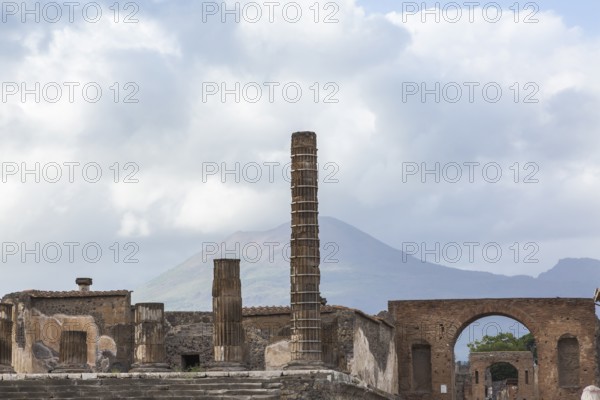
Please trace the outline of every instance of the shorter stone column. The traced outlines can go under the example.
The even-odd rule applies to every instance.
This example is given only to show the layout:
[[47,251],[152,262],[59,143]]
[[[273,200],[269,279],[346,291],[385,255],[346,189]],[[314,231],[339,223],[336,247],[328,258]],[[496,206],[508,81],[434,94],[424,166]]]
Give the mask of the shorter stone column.
[[244,333],[242,323],[242,305],[240,271],[240,259],[214,259],[213,291],[213,311],[214,331],[213,335],[214,361],[208,368],[215,370],[244,370],[243,359]]
[[59,365],[51,372],[56,373],[67,373],[90,372],[91,369],[87,363],[87,333],[84,331],[63,331],[60,338],[59,361]]
[[140,303],[135,305],[135,311],[134,322],[135,326],[134,363],[130,372],[160,372],[169,371],[170,368],[166,361],[165,335],[164,332],[164,303]]
[[12,313],[13,305],[6,303],[0,303],[0,373],[13,373],[15,372],[12,366]]

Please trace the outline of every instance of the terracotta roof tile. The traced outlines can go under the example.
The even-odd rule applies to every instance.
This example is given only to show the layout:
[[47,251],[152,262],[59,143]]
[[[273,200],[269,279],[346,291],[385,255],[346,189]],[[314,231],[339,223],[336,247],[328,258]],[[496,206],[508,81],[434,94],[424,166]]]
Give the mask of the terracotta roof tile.
[[74,298],[91,297],[114,296],[128,296],[131,292],[127,290],[98,291],[81,291],[77,290],[69,291],[53,291],[31,290],[27,290],[25,291],[8,294],[3,297],[7,298],[22,295],[27,295],[33,298]]
[[[285,314],[290,314],[292,309],[288,306],[259,306],[257,307],[244,307],[242,310],[242,314],[245,316],[262,315]],[[334,312],[339,306],[331,306],[327,305],[325,306],[321,306],[321,312],[325,312],[327,313]]]

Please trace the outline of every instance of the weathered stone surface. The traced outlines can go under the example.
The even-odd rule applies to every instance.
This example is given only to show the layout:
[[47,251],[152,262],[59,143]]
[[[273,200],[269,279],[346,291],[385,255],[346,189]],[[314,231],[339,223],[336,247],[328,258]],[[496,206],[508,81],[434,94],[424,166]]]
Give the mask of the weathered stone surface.
[[291,185],[292,199],[291,208],[292,222],[290,265],[291,273],[291,304],[292,312],[291,355],[292,359],[288,367],[295,368],[302,368],[306,365],[319,365],[322,361],[320,306],[320,268],[318,213],[318,180],[316,134],[312,132],[296,132],[292,134],[291,153]]
[[138,372],[150,372],[164,370],[170,368],[166,361],[166,356],[164,326],[164,303],[140,303],[135,305],[135,345],[133,371]]
[[[357,310],[336,306],[326,306],[321,309],[323,335],[322,348],[323,359],[330,368],[356,375],[373,387],[390,389],[392,393],[397,392],[397,367],[394,336],[394,327],[384,320],[367,315]],[[265,354],[268,346],[283,340],[290,340],[290,307],[264,307],[243,309],[243,322],[245,334],[245,346],[244,361],[250,370],[256,371],[266,369]],[[212,314],[204,312],[166,312],[165,317],[168,330],[166,337],[169,359],[181,366],[181,354],[198,354],[201,367],[206,367],[212,359]]]
[[166,335],[165,337],[167,357],[167,361],[175,370],[183,370],[183,363],[182,356],[187,355],[198,355],[201,368],[214,359],[213,352],[213,320],[211,312],[165,312]]
[[[579,400],[581,389],[587,385],[598,382],[597,343],[597,321],[593,299],[529,298],[513,298],[507,299],[430,300],[408,301],[389,301],[389,311],[396,322],[396,341],[398,348],[398,359],[400,395],[416,399],[428,400],[433,399],[440,400],[451,399],[453,391],[454,357],[453,350],[458,336],[470,323],[484,316],[499,315],[510,317],[522,323],[532,334],[536,341],[538,357],[538,376],[539,400]],[[577,338],[579,345],[579,370],[577,386],[564,386],[560,384],[558,344],[560,339],[566,336]],[[419,393],[414,388],[411,353],[412,346],[417,343],[431,345],[432,384],[430,393]],[[442,385],[446,385],[447,393],[440,393]]]
[[24,375],[0,375],[0,398],[9,400],[18,399],[67,399],[80,398],[101,400],[118,398],[141,399],[158,399],[162,398],[175,399],[235,399],[332,400],[395,400],[397,398],[376,390],[367,388],[359,381],[347,375],[338,372],[326,370],[314,371],[263,371],[231,372],[139,374],[69,374],[59,379],[51,375],[28,376]]
[[269,345],[265,348],[265,367],[267,371],[274,370],[280,370],[291,361],[291,357],[290,340],[282,340]]
[[368,328],[358,319],[355,327],[354,340],[354,356],[351,362],[351,374],[358,377],[367,384],[390,393],[398,393],[398,380],[397,357],[393,329],[381,329],[377,335],[366,335],[365,332]]
[[499,351],[495,352],[484,352],[470,353],[469,362],[471,389],[465,398],[467,400],[485,399],[486,395],[486,388],[492,386],[492,381],[487,379],[488,374],[486,372],[493,364],[502,363],[507,363],[513,366],[518,372],[518,389],[511,392],[520,399],[528,399],[533,400],[538,399],[535,376],[536,372],[532,353],[528,351]]
[[213,289],[213,303],[214,329],[213,333],[214,361],[213,368],[236,369],[235,363],[240,368],[243,361],[244,332],[242,322],[242,305],[240,271],[240,259],[214,259]]
[[12,326],[13,328],[12,316],[13,304],[0,303],[0,373],[9,373],[14,372],[12,365]]
[[90,366],[88,365],[87,342],[87,333],[84,331],[62,331],[60,339],[59,363],[56,369],[51,372],[60,373],[85,372],[90,370]]
[[[56,368],[56,357],[47,358],[48,352],[40,349],[46,348],[58,355],[60,347],[60,339],[62,332],[72,330],[85,331],[89,339],[87,343],[87,357],[90,366],[97,371],[128,370],[132,361],[133,326],[129,291],[77,291],[63,292],[30,291],[7,294],[2,300],[14,305],[13,365],[16,371],[30,373],[43,373]],[[114,344],[112,349],[102,348],[103,337],[109,337]],[[104,350],[111,350],[110,355]]]

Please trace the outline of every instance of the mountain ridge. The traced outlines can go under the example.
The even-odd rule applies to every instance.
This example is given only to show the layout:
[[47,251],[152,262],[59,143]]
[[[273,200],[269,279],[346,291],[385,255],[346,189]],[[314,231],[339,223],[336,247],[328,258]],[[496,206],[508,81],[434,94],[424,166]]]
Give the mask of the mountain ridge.
[[[380,241],[350,224],[332,217],[320,217],[321,259],[321,291],[331,304],[339,304],[373,313],[386,309],[388,300],[471,298],[532,297],[591,297],[600,278],[600,260],[585,258],[563,258],[549,270],[535,277],[524,275],[508,276],[489,272],[465,270],[422,261]],[[203,252],[196,253],[178,265],[151,280],[133,292],[134,301],[157,301],[165,303],[165,308],[171,310],[210,310],[212,302],[212,259],[224,256],[241,258],[242,293],[244,306],[273,305],[285,305],[289,303],[289,265],[286,248],[289,244],[290,228],[287,222],[269,230],[263,231],[234,232],[218,243],[202,243]]]

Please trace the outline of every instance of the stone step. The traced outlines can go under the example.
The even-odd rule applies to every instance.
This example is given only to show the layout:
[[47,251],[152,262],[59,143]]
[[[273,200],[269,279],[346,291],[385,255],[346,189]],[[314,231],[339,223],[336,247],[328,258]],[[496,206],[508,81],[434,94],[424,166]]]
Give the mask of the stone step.
[[152,391],[154,390],[138,391],[133,390],[125,393],[121,393],[109,391],[99,392],[75,391],[45,392],[47,393],[26,393],[28,392],[4,394],[0,398],[8,400],[41,399],[68,399],[73,398],[82,399],[91,399],[95,398],[108,399],[121,399],[125,398],[136,399],[159,399],[163,398],[174,399],[223,399],[227,398],[246,399],[279,399],[279,393],[267,392],[250,392],[228,391],[228,390],[209,392],[193,391],[194,392],[182,391],[171,392],[169,391]]
[[210,400],[214,399],[229,400],[270,400],[279,399],[282,383],[261,379],[244,377],[210,377],[212,378],[174,379],[106,379],[25,379],[0,381],[0,399],[15,400],[32,399],[30,400],[47,399],[67,400],[72,399],[104,400],[111,399],[195,399]]
[[[27,381],[27,388],[33,391],[40,390],[45,390],[48,388],[64,388],[68,387],[89,388],[109,386],[116,389],[123,388],[138,387],[159,386],[168,388],[173,387],[184,388],[190,390],[197,390],[204,389],[219,388],[225,385],[230,388],[241,389],[250,389],[277,388],[281,387],[281,383],[253,382],[230,382],[226,381],[218,382],[210,382],[206,383],[202,382],[127,382],[114,381],[106,382],[80,382],[74,383],[67,381],[59,381],[50,383],[42,381]],[[12,388],[22,388],[24,385],[18,381],[9,382],[0,382],[0,392],[6,391]]]
[[279,394],[260,395],[258,394],[246,395],[231,393],[220,395],[207,394],[177,395],[158,395],[142,392],[135,394],[130,394],[126,396],[116,395],[111,393],[97,394],[93,396],[86,394],[62,394],[58,395],[50,394],[30,396],[29,394],[21,394],[14,396],[3,397],[3,399],[10,400],[24,400],[29,399],[42,400],[57,399],[55,400],[74,399],[100,399],[104,400],[113,399],[195,399],[236,399],[240,400],[245,399],[266,400],[277,399],[281,398]]

